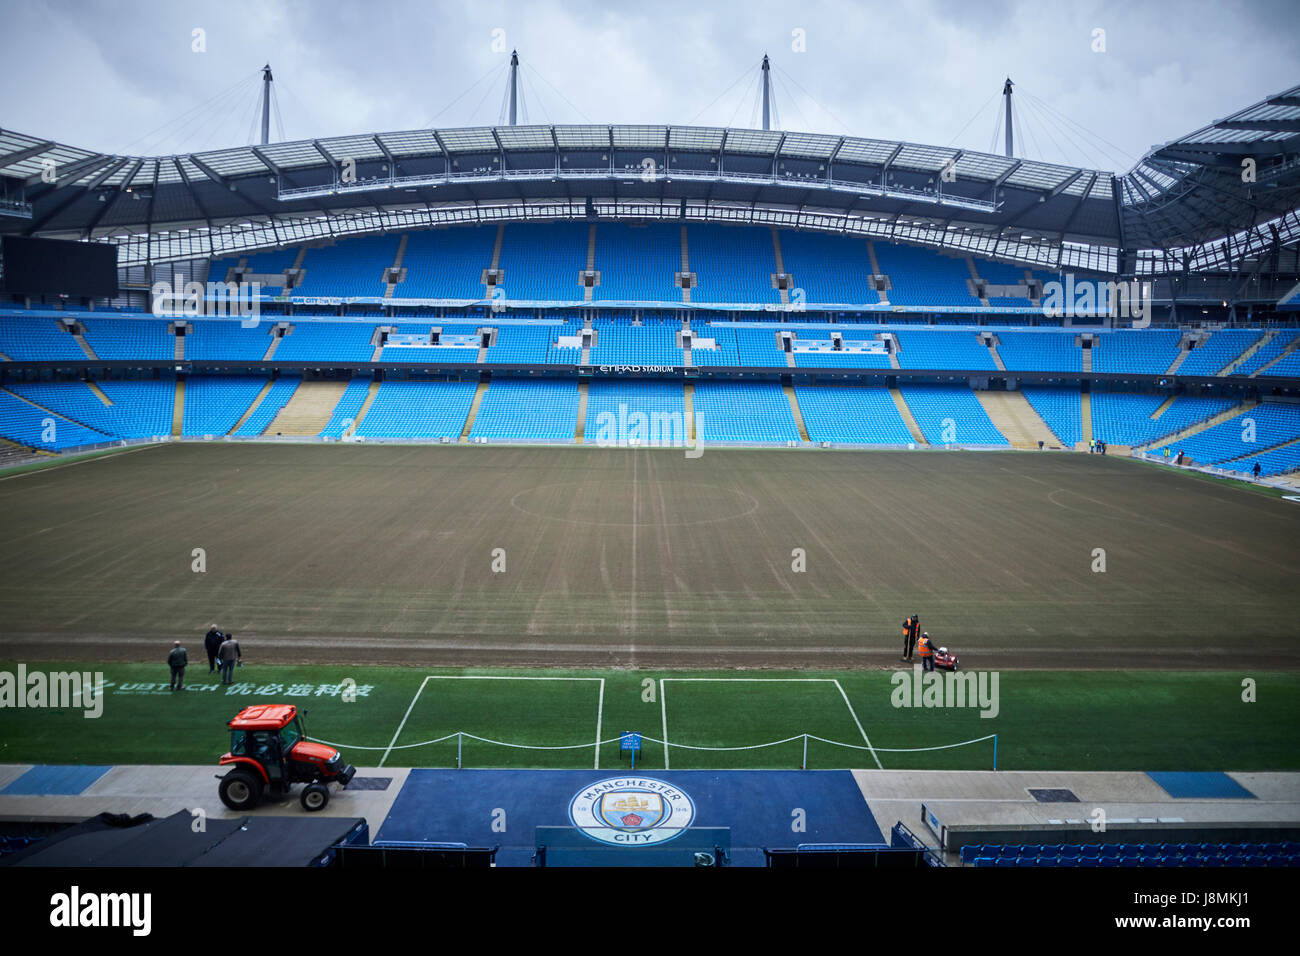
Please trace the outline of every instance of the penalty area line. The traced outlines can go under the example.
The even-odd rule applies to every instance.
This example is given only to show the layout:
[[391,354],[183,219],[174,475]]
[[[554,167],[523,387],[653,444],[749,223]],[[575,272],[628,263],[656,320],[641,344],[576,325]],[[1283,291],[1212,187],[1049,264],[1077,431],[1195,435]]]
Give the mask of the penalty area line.
[[877,764],[878,768],[883,770],[883,766],[862,725],[843,688],[838,679],[832,679],[835,685],[839,691],[855,723],[874,759]]

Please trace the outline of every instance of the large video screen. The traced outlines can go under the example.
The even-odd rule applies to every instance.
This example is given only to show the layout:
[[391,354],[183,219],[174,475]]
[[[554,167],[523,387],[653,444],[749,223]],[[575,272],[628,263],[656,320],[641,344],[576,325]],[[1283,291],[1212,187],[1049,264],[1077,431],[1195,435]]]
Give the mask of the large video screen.
[[32,295],[61,295],[96,298],[113,297],[118,293],[116,247],[100,243],[7,236],[0,238],[0,255],[2,259],[2,288],[6,293]]

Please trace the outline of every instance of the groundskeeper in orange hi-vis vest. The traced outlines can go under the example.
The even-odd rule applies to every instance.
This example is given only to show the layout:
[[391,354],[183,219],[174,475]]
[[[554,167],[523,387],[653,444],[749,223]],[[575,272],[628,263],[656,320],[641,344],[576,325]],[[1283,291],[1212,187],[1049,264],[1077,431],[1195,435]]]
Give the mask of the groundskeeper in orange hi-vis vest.
[[919,652],[921,657],[929,657],[933,655],[933,647],[929,636],[923,634],[920,639],[919,644]]

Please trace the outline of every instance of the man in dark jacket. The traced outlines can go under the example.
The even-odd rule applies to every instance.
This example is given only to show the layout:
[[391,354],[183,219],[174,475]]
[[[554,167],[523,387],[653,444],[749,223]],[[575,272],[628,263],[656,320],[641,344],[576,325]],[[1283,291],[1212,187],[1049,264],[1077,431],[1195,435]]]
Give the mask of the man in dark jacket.
[[914,614],[903,623],[904,643],[902,661],[911,663],[919,629],[919,615]]
[[220,647],[218,653],[221,669],[221,684],[233,684],[233,670],[237,663],[242,661],[242,652],[238,643],[232,635],[227,635],[225,640]]
[[181,646],[181,641],[175,641],[167,659],[171,671],[170,689],[174,691],[183,689],[183,674],[188,662],[186,649]]
[[208,658],[210,675],[216,671],[217,654],[221,645],[226,638],[214,623],[207,633],[204,640],[204,647]]

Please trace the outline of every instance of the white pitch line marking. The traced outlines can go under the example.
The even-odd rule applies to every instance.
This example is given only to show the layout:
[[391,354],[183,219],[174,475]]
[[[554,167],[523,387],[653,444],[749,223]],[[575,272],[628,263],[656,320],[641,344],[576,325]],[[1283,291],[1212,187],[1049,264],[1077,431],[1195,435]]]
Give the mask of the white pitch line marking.
[[665,770],[670,769],[669,760],[669,742],[667,726],[665,690],[665,680],[661,678],[659,682],[660,686],[660,692],[662,723],[663,745],[664,743]]
[[879,769],[883,769],[883,765],[880,760],[853,708],[843,688],[838,679],[833,679],[834,684],[838,689],[856,724]]

